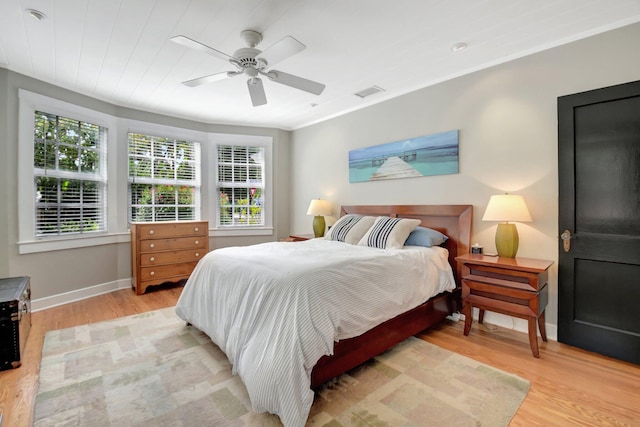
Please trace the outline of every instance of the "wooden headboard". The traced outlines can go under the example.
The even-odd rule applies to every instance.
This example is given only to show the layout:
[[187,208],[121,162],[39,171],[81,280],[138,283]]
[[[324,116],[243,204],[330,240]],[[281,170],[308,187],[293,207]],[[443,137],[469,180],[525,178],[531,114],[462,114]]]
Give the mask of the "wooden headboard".
[[437,230],[450,237],[443,246],[449,250],[449,261],[455,273],[456,282],[460,287],[460,271],[455,258],[459,255],[470,253],[472,216],[473,210],[472,205],[353,205],[351,206],[342,206],[340,216],[347,214],[356,214],[374,216],[386,216],[402,218],[419,219],[422,226]]

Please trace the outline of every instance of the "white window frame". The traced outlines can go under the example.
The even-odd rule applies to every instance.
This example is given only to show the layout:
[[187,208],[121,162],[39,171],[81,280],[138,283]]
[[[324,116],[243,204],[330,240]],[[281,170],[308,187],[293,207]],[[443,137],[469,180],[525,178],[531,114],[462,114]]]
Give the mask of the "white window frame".
[[19,140],[18,157],[18,211],[19,215],[18,246],[20,254],[99,245],[128,241],[128,236],[117,231],[117,185],[106,185],[105,231],[85,234],[42,236],[35,236],[35,211],[34,178],[34,120],[36,110],[91,123],[106,128],[106,164],[106,178],[117,176],[116,158],[117,152],[116,144],[117,120],[112,116],[22,89],[19,89],[19,125],[18,136]]
[[[264,235],[273,235],[273,167],[273,141],[272,137],[262,136],[219,134],[210,134],[210,141],[212,146],[211,165],[208,169],[210,179],[209,192],[211,219],[210,225],[212,229],[211,236],[241,236]],[[227,145],[260,146],[264,148],[264,172],[263,207],[264,225],[236,225],[232,226],[226,225],[222,226],[218,223],[220,215],[217,192],[217,171],[218,167],[217,154],[219,145]]]
[[[45,163],[44,167],[36,167],[34,164],[34,178],[52,178],[58,180],[58,190],[60,185],[60,180],[70,180],[95,183],[100,186],[98,207],[100,211],[100,230],[92,231],[84,231],[81,226],[79,231],[71,232],[62,232],[60,229],[60,218],[58,218],[55,233],[42,233],[35,238],[55,236],[58,237],[85,234],[89,234],[96,235],[107,231],[107,212],[106,208],[107,188],[107,169],[106,158],[107,152],[106,148],[107,136],[107,132],[105,128],[98,126],[99,130],[98,139],[95,149],[87,148],[88,151],[95,151],[98,155],[98,166],[97,173],[85,172],[79,171],[76,165],[76,170],[72,171],[58,168],[55,164],[51,168],[47,163],[45,154]],[[44,140],[45,147],[49,144],[58,148],[54,151],[60,151],[60,146],[68,146],[69,144],[62,142],[59,133],[53,141]],[[43,111],[39,113],[62,119],[70,120],[76,125],[86,123],[72,117],[66,117]],[[80,147],[80,134],[78,134],[78,139],[75,144],[79,156],[84,148]],[[80,207],[85,207],[82,202],[78,201],[74,204]],[[58,209],[61,208],[62,200],[57,200]],[[85,218],[81,215],[77,219],[82,221]],[[55,158],[59,160],[59,155],[55,153]],[[93,123],[88,123],[92,126],[97,126]],[[36,212],[38,209],[38,203],[36,203]],[[78,195],[82,197],[83,191]],[[35,114],[34,119],[39,119]],[[79,160],[76,156],[75,161]],[[37,225],[35,230],[38,231]]]
[[[225,134],[195,130],[117,117],[19,88],[18,129],[18,254],[24,254],[129,242],[127,189],[128,185],[128,133],[132,132],[176,138],[200,143],[201,152],[200,219],[209,221],[210,236],[254,236],[273,235],[273,140],[272,136]],[[106,232],[63,236],[49,236],[35,237],[34,162],[34,119],[36,110],[84,121],[107,128],[107,165]],[[264,226],[217,227],[217,189],[216,185],[217,167],[215,160],[217,153],[216,143],[228,145],[264,145],[265,151]]]
[[[196,144],[195,152],[196,162],[196,179],[192,182],[185,183],[185,185],[193,186],[196,190],[195,199],[195,216],[193,220],[201,220],[202,216],[202,205],[201,201],[202,187],[202,148],[201,135],[191,133],[191,136],[197,137],[197,139],[180,135],[180,131],[173,128],[169,128],[168,132],[162,132],[158,126],[153,130],[144,131],[139,131],[131,129],[127,130],[127,137],[126,142],[127,150],[127,215],[128,221],[132,221],[131,212],[130,186],[135,180],[130,177],[128,168],[129,164],[129,134],[140,134],[153,137],[173,139],[177,141],[183,141]],[[156,185],[183,185],[177,181],[168,182],[171,180],[139,177],[137,183]],[[176,221],[181,221],[177,218]]]

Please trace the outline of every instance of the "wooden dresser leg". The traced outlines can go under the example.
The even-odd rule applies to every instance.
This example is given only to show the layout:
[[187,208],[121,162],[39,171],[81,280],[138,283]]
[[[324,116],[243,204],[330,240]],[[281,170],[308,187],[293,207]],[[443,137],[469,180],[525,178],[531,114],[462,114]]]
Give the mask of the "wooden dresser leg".
[[483,309],[479,309],[479,316],[478,323],[481,324],[483,323],[484,319],[485,310]]
[[530,317],[528,320],[528,327],[529,339],[532,353],[534,357],[539,358],[539,353],[537,337],[537,323],[535,317]]
[[538,326],[540,331],[541,337],[543,341],[547,341],[546,329],[545,322],[545,311],[543,311],[538,318]]

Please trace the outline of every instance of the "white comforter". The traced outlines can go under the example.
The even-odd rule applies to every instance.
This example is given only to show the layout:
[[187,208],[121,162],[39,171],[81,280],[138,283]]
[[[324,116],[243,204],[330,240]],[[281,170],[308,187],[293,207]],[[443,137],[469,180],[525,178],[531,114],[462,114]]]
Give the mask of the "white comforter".
[[310,373],[319,358],[333,352],[333,342],[357,336],[377,325],[420,304],[432,296],[455,287],[452,271],[447,261],[447,251],[442,248],[407,247],[395,250],[384,250],[313,238],[304,242],[274,242],[245,247],[233,247],[215,250],[202,259],[190,277],[176,306],[178,316],[203,331],[224,351],[248,390],[254,411],[277,413],[285,426],[304,426],[315,395],[310,388]]

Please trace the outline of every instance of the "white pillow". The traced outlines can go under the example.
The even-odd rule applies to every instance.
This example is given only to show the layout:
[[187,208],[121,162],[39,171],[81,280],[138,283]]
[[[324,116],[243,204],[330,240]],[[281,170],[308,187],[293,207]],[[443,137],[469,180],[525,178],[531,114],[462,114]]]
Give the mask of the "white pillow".
[[417,219],[396,218],[386,217],[378,217],[375,221],[373,225],[366,233],[359,242],[358,245],[373,247],[383,249],[391,249],[402,248],[410,233],[422,223]]
[[340,218],[331,228],[325,238],[327,240],[331,240],[344,242],[356,245],[373,224],[376,218],[371,216],[367,216],[348,214]]

